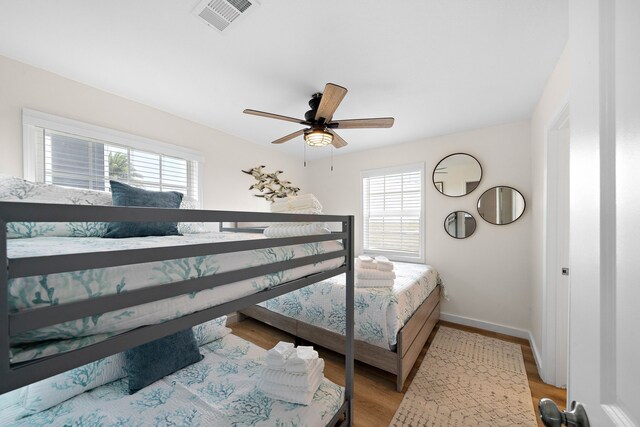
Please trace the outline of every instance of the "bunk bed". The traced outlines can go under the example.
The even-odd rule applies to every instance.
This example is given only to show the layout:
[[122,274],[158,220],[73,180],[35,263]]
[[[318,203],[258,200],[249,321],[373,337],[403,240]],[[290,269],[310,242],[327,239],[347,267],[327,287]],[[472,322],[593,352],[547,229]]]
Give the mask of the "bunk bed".
[[[356,288],[354,297],[356,312],[354,319],[355,327],[354,355],[355,359],[393,374],[396,378],[396,390],[400,392],[430,334],[439,320],[442,285],[437,271],[429,265],[395,262],[397,279],[393,288]],[[336,276],[305,288],[241,310],[240,314],[270,325],[311,343],[342,353],[345,340],[345,331],[333,321],[332,310],[344,303],[343,293],[347,282],[345,276]]]
[[[345,311],[346,338],[344,345],[346,378],[343,398],[334,414],[325,414],[328,425],[351,425],[353,421],[354,311],[353,216],[305,215],[152,208],[66,205],[39,203],[0,202],[0,257],[8,266],[0,274],[0,328],[3,332],[0,336],[0,395],[19,388],[175,333],[210,320],[341,274],[346,274]],[[237,240],[207,241],[204,235],[192,242],[165,245],[112,247],[95,250],[75,250],[53,238],[54,251],[39,251],[24,247],[14,252],[14,241],[7,240],[7,224],[18,222],[71,222],[106,222],[115,221],[140,222],[336,222],[342,225],[341,231],[332,234],[283,238],[250,238]],[[140,267],[146,264],[227,254],[232,257],[252,251],[267,251],[299,245],[312,245],[337,240],[343,242],[338,250],[282,259],[274,262],[267,260],[239,268],[214,270],[210,274],[185,277],[168,283],[152,283],[122,291],[99,293],[86,298],[61,301],[50,299],[49,303],[32,307],[16,307],[10,289],[28,278],[44,278],[71,272],[95,271],[133,265]],[[200,293],[217,294],[223,291],[225,299],[210,298],[195,310],[154,318],[142,324],[129,323],[124,330],[84,329],[92,339],[82,339],[58,352],[42,351],[41,347],[35,352],[15,351],[56,340],[69,341],[68,330],[58,335],[51,335],[52,328],[59,333],[61,325],[81,319],[92,319],[125,309],[142,307],[183,298],[193,298]],[[275,275],[279,278],[268,286],[244,286],[242,292],[235,296],[232,291],[241,283]],[[221,364],[225,354],[220,348],[211,348],[204,358],[212,364]],[[88,402],[97,397],[90,392],[78,397]],[[260,354],[247,361],[248,365],[260,364]],[[37,300],[47,299],[45,293],[37,293]],[[116,404],[108,407],[112,412],[119,408]],[[131,410],[130,401],[121,403]],[[337,259],[338,263],[327,265],[329,261]],[[252,347],[247,353],[260,352]],[[109,390],[98,388],[102,394]]]

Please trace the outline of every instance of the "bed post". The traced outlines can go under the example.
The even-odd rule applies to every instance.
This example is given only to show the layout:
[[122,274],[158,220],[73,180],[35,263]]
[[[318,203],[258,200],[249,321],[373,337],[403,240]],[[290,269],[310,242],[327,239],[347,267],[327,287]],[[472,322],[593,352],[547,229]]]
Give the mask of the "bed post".
[[353,423],[353,408],[354,386],[354,216],[349,216],[347,222],[343,222],[343,232],[347,232],[348,238],[344,242],[348,251],[346,263],[347,268],[346,277],[346,285],[345,289],[346,293],[346,333],[345,348],[346,393],[345,398],[348,402],[347,411],[347,425],[351,426]]
[[8,271],[7,248],[7,224],[4,219],[0,219],[0,261],[2,264],[2,268],[0,272],[0,378],[3,378],[9,382],[10,365],[9,360],[9,346],[10,340],[8,314],[9,303],[8,300]]

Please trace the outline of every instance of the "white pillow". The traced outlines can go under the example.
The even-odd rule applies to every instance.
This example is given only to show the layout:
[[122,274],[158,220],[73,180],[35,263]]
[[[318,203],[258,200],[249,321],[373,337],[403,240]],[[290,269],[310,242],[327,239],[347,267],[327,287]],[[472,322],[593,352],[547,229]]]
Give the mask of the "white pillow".
[[[0,200],[30,203],[48,203],[82,205],[112,205],[111,193],[104,191],[100,191],[70,188],[49,184],[31,182],[21,178],[0,174]],[[55,236],[70,237],[102,237],[106,230],[108,224],[104,222],[71,222],[65,223],[43,222],[13,222],[7,224],[8,238],[24,238],[44,236],[49,237]]]
[[193,332],[199,347],[222,338],[232,332],[229,328],[226,327],[227,316],[224,316],[211,320],[193,327]]
[[[182,234],[190,234],[201,233],[205,231],[205,223],[201,222],[179,222],[177,228],[178,226],[178,232]],[[199,205],[195,198],[184,195],[179,209],[199,209]]]
[[27,386],[11,392],[7,400],[8,406],[0,411],[0,425],[4,425],[26,416],[41,412],[84,392],[124,377],[124,354],[119,353],[37,382]]

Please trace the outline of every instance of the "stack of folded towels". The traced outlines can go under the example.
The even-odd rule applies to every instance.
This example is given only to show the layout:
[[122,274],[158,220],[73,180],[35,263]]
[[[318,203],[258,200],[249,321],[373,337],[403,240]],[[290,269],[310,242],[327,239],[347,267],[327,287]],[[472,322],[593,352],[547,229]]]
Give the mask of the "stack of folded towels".
[[355,287],[393,287],[396,276],[393,263],[383,256],[377,256],[374,258],[365,255],[361,255],[356,259],[355,280]]
[[[330,230],[327,228],[327,224],[322,222],[308,223],[291,222],[289,223],[275,223],[267,227],[264,231],[265,237],[276,238],[310,235],[325,234],[329,234]],[[322,214],[322,206],[313,194],[307,194],[303,195],[288,197],[276,200],[271,206],[271,212],[276,213],[307,214]]]
[[318,353],[310,346],[299,346],[295,348],[293,343],[279,342],[276,346],[267,352],[265,363],[258,386],[261,391],[270,397],[288,402],[306,405],[310,404],[324,376],[324,360],[318,357]]

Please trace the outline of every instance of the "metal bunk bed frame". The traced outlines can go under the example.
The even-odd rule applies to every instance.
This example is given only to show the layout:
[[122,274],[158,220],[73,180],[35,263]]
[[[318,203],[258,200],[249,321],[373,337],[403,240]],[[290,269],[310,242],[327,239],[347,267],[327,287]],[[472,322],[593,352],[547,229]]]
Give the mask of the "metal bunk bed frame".
[[[347,282],[346,291],[345,402],[329,424],[334,425],[344,416],[340,426],[353,424],[354,354],[354,216],[288,214],[102,206],[92,206],[7,202],[0,202],[0,260],[4,260],[6,267],[0,273],[0,394],[4,393],[139,345],[149,342],[226,314],[287,293],[346,272]],[[7,254],[7,222],[26,222],[113,221],[144,222],[339,222],[343,225],[341,231],[323,235],[262,239],[125,250],[8,259]],[[342,239],[343,250],[320,254],[176,282],[166,285],[157,285],[113,295],[108,295],[80,301],[10,313],[8,302],[8,280],[15,278],[207,255],[317,242]],[[341,267],[290,281],[266,290],[159,324],[141,327],[79,349],[18,364],[9,364],[10,336],[23,332],[68,321],[215,287],[250,278],[345,256],[345,262]]]

